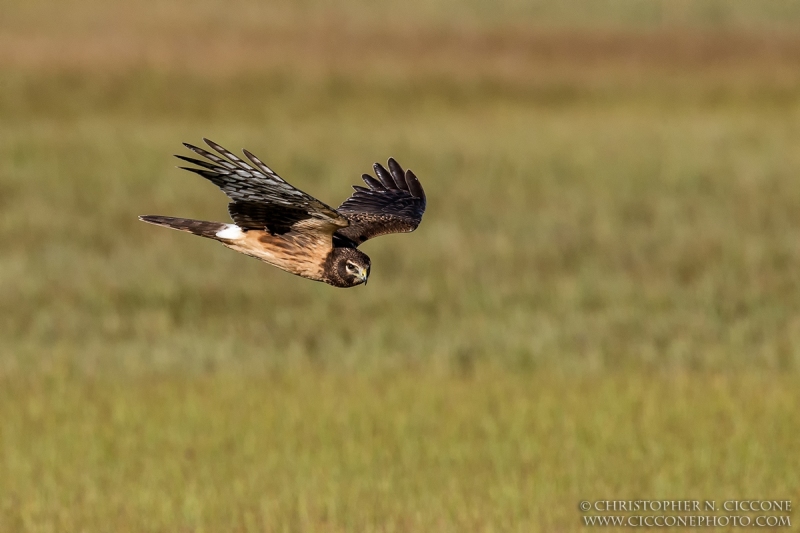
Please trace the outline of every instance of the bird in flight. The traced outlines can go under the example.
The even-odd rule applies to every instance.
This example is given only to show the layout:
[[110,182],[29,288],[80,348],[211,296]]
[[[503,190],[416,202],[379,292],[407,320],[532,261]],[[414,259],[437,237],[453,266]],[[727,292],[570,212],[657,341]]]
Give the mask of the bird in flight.
[[204,177],[219,187],[231,199],[228,208],[233,224],[154,215],[139,216],[140,220],[216,240],[231,249],[256,258],[296,275],[343,288],[366,284],[370,271],[370,258],[357,247],[370,238],[392,233],[412,232],[419,225],[426,207],[425,193],[418,179],[410,170],[404,171],[394,159],[388,159],[388,169],[377,163],[373,166],[377,179],[365,173],[362,178],[368,187],[353,186],[355,192],[336,209],[293,187],[249,151],[243,151],[248,163],[214,142],[203,139],[216,154],[187,143],[183,145],[206,160],[175,155],[196,167],[179,167]]

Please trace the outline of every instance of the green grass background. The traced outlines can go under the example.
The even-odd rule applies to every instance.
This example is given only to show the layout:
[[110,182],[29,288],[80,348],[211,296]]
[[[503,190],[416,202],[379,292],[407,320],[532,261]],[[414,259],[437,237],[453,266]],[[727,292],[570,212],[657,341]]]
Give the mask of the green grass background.
[[[0,531],[575,531],[583,529],[577,502],[584,499],[800,499],[800,378],[800,41],[794,33],[800,10],[794,2],[455,2],[365,3],[145,2],[134,4],[77,0],[54,5],[11,0],[0,23]],[[204,240],[139,223],[139,213],[226,220],[225,198],[213,185],[174,168],[181,141],[198,142],[201,136],[255,152],[292,183],[336,206],[373,162],[393,156],[420,176],[430,199],[424,222],[415,234],[383,237],[363,246],[374,262],[369,286],[344,291],[294,277]]]

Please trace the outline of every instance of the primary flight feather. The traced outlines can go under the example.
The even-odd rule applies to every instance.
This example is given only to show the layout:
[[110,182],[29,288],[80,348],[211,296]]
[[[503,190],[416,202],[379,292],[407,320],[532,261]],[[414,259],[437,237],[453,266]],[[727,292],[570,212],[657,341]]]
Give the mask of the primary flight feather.
[[373,165],[377,179],[367,174],[361,176],[368,187],[354,186],[355,192],[338,208],[334,209],[289,184],[253,154],[244,149],[247,162],[210,140],[203,140],[216,154],[190,144],[183,145],[205,160],[179,155],[175,157],[196,166],[182,168],[198,174],[217,185],[231,200],[228,208],[233,224],[151,215],[139,216],[140,220],[216,240],[236,251],[252,256],[291,273],[338,287],[351,287],[367,282],[370,271],[370,258],[356,248],[364,241],[381,235],[414,231],[420,223],[426,207],[425,193],[418,179],[410,170],[404,171],[394,159],[388,159],[388,169],[377,163]]

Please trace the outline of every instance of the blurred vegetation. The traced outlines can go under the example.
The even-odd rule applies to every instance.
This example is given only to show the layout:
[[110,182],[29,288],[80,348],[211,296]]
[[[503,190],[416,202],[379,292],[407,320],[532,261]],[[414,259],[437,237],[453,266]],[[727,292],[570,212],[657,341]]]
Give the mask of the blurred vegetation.
[[[487,2],[250,2],[11,2],[0,17],[0,498],[0,531],[545,531],[580,529],[580,499],[800,497],[800,464],[796,450],[800,329],[800,47],[798,3],[773,1]],[[393,156],[419,174],[428,194],[429,210],[417,233],[379,238],[363,247],[374,262],[369,286],[343,291],[303,280],[198,238],[141,224],[135,216],[146,213],[226,220],[226,199],[213,185],[173,168],[182,143],[204,137],[255,152],[290,182],[336,206],[373,162]]]

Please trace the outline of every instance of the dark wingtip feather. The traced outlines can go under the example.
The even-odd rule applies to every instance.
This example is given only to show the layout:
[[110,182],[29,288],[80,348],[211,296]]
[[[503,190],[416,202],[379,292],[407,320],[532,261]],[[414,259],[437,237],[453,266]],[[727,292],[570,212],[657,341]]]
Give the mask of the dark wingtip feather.
[[246,149],[243,149],[243,153],[257,168],[266,173],[277,179],[281,179],[283,181],[274,171],[256,156]]
[[416,176],[411,170],[407,170],[405,177],[410,191],[413,196],[426,200],[426,196],[423,188],[421,184]]
[[380,163],[374,163],[373,168],[377,176],[382,184],[388,189],[396,189],[397,186],[390,172],[385,169]]
[[399,189],[404,190],[409,190],[407,185],[404,171],[394,158],[389,157],[388,162],[388,166],[395,183]]
[[211,154],[202,148],[196,146],[189,143],[183,143],[184,146],[195,153],[204,157],[208,157],[210,155],[214,158],[213,154]]
[[213,171],[191,167],[186,167],[180,166],[179,169],[186,170],[192,172],[212,181],[212,182],[216,179],[223,179],[220,177],[231,174],[230,172],[222,169]]
[[207,138],[203,138],[203,141],[210,147],[224,157],[229,157],[233,156],[233,160],[234,164],[238,158],[233,154],[229,151],[217,143]]
[[367,174],[362,174],[362,179],[371,189],[379,191],[385,191],[386,189],[380,182],[371,176]]
[[218,165],[204,161],[185,156],[177,154],[174,154],[174,157],[186,162],[207,168],[209,169],[216,170],[220,168]]
[[[196,146],[192,145],[188,143],[184,143],[184,146],[201,156],[212,161],[218,165],[232,171],[237,168],[237,165],[224,157],[221,157]],[[209,140],[204,138],[203,140],[209,143]]]
[[240,158],[233,153],[217,143],[206,138],[203,138],[204,142],[222,156],[228,160],[234,165],[241,169],[250,170],[255,170]]

